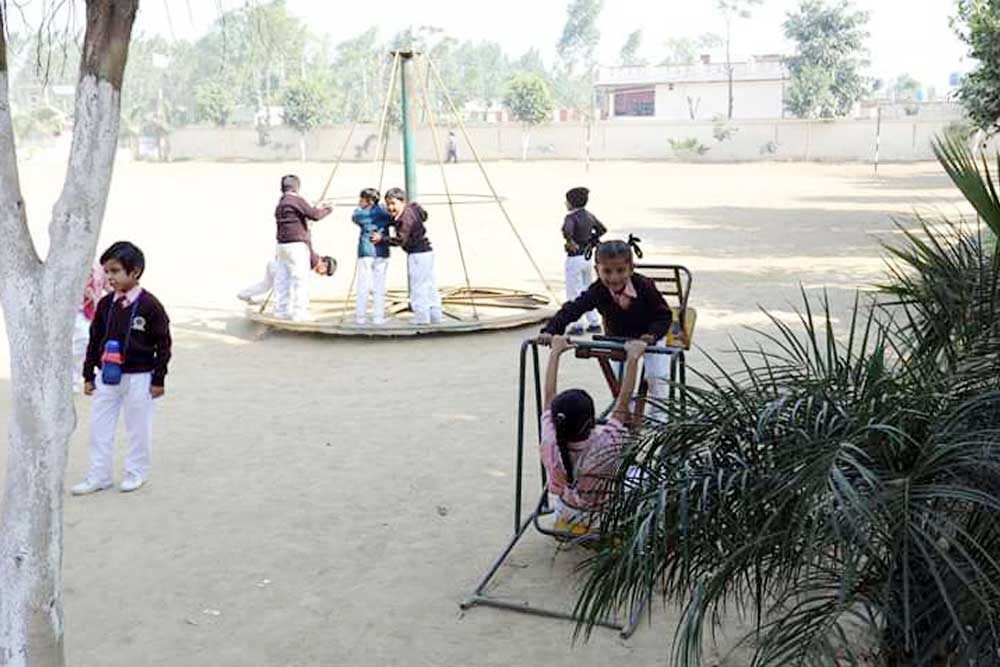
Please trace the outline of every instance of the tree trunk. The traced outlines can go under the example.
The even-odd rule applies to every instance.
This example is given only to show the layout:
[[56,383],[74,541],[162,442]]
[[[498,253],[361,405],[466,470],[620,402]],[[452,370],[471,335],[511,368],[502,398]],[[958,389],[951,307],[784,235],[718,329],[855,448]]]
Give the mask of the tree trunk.
[[50,249],[44,264],[38,256],[29,233],[20,189],[10,114],[4,25],[0,25],[0,162],[0,237],[0,294],[11,351],[11,390],[13,407],[9,427],[7,473],[0,515],[0,666],[64,665],[61,569],[63,481],[68,440],[75,426],[70,367],[73,318],[94,253],[108,193],[120,122],[120,89],[138,0],[87,0],[87,24],[76,97],[73,139],[63,191],[55,205],[49,229]]
[[305,133],[300,133],[299,143],[300,153],[300,161],[304,163],[307,159],[306,144],[306,137]]
[[731,58],[731,19],[727,19],[726,26],[726,65],[728,84],[728,119],[733,120],[734,104],[734,73]]
[[522,127],[522,152],[521,157],[522,161],[526,161],[528,153],[530,142],[530,129],[526,127]]

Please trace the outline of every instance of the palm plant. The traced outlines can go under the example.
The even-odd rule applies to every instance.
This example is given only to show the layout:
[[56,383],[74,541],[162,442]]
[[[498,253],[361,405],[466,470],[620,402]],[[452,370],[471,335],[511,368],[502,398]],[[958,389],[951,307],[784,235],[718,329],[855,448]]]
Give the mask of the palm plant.
[[[686,407],[668,406],[669,419],[637,436],[620,468],[621,481],[603,513],[605,540],[587,564],[587,576],[577,604],[584,633],[611,611],[659,596],[684,608],[672,645],[677,664],[699,664],[705,636],[735,612],[749,617],[753,628],[743,640],[757,665],[857,664],[865,658],[884,665],[996,665],[1000,659],[1000,526],[994,517],[1000,506],[1000,325],[997,289],[1000,267],[994,247],[982,241],[979,223],[921,223],[919,231],[905,231],[904,244],[890,247],[889,277],[881,298],[868,305],[856,298],[848,331],[838,335],[825,297],[818,313],[804,292],[800,326],[794,328],[775,318],[756,350],[739,349],[740,368],[729,372],[719,363],[690,390]],[[941,163],[991,230],[1000,229],[1000,203],[988,165],[981,169],[965,144],[944,138],[936,146]],[[634,465],[643,470],[638,483],[624,484],[625,472]]]

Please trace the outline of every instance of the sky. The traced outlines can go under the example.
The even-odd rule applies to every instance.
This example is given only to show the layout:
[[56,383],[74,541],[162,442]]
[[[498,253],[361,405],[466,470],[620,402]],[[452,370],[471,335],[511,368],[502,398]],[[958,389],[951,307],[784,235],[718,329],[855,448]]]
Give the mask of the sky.
[[[409,26],[434,25],[461,39],[498,41],[512,57],[535,46],[550,64],[555,56],[554,46],[562,32],[568,0],[367,0],[363,3],[345,0],[287,0],[290,11],[309,22],[315,32],[329,34],[334,44],[377,24],[385,38]],[[869,12],[870,76],[890,80],[906,72],[925,84],[945,91],[951,72],[967,70],[971,65],[965,58],[966,49],[950,29],[948,22],[956,0],[854,0],[854,6]],[[598,55],[602,64],[616,65],[618,52],[630,31],[643,29],[643,56],[656,63],[664,56],[663,42],[670,37],[696,36],[708,32],[723,33],[723,24],[716,10],[716,0],[606,0],[599,22],[602,40]],[[223,9],[238,7],[243,0],[142,0],[136,28],[140,31],[193,39],[205,32]],[[733,29],[733,54],[791,53],[792,49],[782,34],[782,23],[787,12],[798,6],[798,0],[764,0],[749,19],[739,22]]]

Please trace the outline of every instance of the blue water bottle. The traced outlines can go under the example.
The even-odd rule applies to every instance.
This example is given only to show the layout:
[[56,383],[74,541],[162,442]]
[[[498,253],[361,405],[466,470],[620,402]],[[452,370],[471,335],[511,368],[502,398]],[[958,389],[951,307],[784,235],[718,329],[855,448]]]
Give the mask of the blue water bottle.
[[120,344],[117,340],[111,339],[106,342],[103,356],[101,362],[101,378],[104,385],[117,385],[121,383],[123,358]]

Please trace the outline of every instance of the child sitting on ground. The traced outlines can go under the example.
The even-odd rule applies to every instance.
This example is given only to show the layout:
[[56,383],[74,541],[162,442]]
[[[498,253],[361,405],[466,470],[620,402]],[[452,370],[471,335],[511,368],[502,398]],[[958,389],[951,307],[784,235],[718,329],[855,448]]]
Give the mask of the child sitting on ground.
[[[576,299],[563,305],[542,330],[543,336],[561,334],[584,314],[595,309],[603,316],[606,335],[630,339],[639,338],[648,345],[662,344],[670,328],[672,313],[653,280],[634,272],[633,248],[637,248],[638,240],[630,236],[629,241],[612,240],[600,243],[595,252],[595,257],[598,280],[594,282]],[[649,385],[648,395],[655,399],[662,399],[667,391],[669,369],[669,356],[665,354],[647,354],[644,362],[645,378]]]
[[[607,229],[596,217],[586,209],[589,199],[589,189],[582,187],[577,187],[567,190],[565,204],[569,212],[565,217],[562,230],[565,241],[566,260],[565,265],[566,299],[571,301],[577,298],[593,280],[588,251],[592,244],[606,233]],[[586,316],[588,332],[598,333],[601,329],[596,311],[587,311]],[[569,335],[579,335],[583,333],[582,320],[570,328]]]
[[[358,251],[356,323],[362,325],[367,323],[367,313],[369,297],[373,300],[373,311],[372,324],[381,325],[385,322],[385,311],[384,302],[387,272],[390,249],[388,238],[388,228],[393,218],[379,203],[380,196],[378,190],[368,187],[360,192],[358,208],[352,214],[352,220],[360,229]],[[372,239],[376,235],[380,240],[376,243]]]
[[[396,234],[388,239],[391,245],[401,247],[407,254],[407,262],[410,304],[414,314],[413,323],[417,325],[437,324],[442,321],[441,299],[436,284],[434,273],[434,255],[431,244],[426,234],[424,223],[428,218],[427,212],[416,202],[408,202],[405,192],[399,188],[391,188],[385,195],[386,206],[393,219],[392,227],[396,229]],[[371,237],[373,242],[378,243],[385,238],[383,234],[375,233]]]
[[112,485],[114,438],[119,413],[123,410],[129,442],[121,491],[128,492],[138,490],[148,479],[151,463],[153,400],[164,395],[164,383],[171,354],[171,340],[168,316],[159,301],[138,284],[145,267],[144,254],[133,243],[116,242],[106,250],[100,259],[112,291],[99,301],[91,328],[86,357],[83,367],[84,393],[93,397],[91,413],[90,466],[86,478],[71,489],[72,495],[83,495],[106,489]]
[[626,365],[620,389],[610,418],[603,424],[596,424],[594,401],[583,389],[569,389],[557,394],[559,361],[562,354],[573,347],[565,337],[556,336],[551,339],[551,348],[546,376],[544,404],[548,407],[542,416],[541,437],[541,459],[547,474],[549,492],[555,496],[556,529],[585,533],[591,522],[591,513],[603,503],[609,491],[609,481],[621,457],[622,444],[627,432],[625,427],[629,420],[629,406],[636,383],[638,362],[647,347],[641,340],[630,340],[625,345]]
[[[277,258],[270,260],[266,266],[264,278],[260,281],[249,286],[238,293],[236,297],[250,304],[258,303],[257,297],[263,296],[273,289],[275,277],[277,270]],[[310,265],[313,272],[322,276],[332,276],[336,270],[337,262],[330,256],[319,256],[310,248]]]

